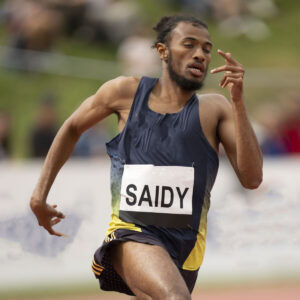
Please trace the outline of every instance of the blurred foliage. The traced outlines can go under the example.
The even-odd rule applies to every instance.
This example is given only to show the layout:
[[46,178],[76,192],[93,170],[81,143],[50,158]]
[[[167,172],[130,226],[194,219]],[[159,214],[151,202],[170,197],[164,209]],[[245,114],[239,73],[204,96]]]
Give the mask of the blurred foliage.
[[[83,100],[95,92],[103,82],[102,80],[91,80],[43,74],[20,72],[0,68],[0,88],[1,92],[0,105],[0,110],[7,110],[13,118],[13,157],[22,158],[28,155],[26,144],[28,133],[32,125],[37,105],[42,95],[50,91],[58,96],[58,105],[60,124],[66,119]],[[246,69],[253,68],[299,69],[300,65],[300,41],[297,30],[300,26],[300,5],[298,1],[290,0],[276,0],[279,10],[278,16],[265,21],[271,31],[270,35],[261,41],[253,41],[243,36],[233,38],[225,35],[213,21],[208,20],[209,28],[214,46],[211,67],[223,64],[222,58],[218,57],[216,50],[220,48],[225,51],[230,51],[237,60],[243,63]],[[116,60],[117,45],[90,43],[80,40],[77,36],[60,38],[55,47],[54,52],[60,52],[68,55],[108,60]],[[155,6],[153,0],[140,0],[136,1],[140,6],[140,14],[147,27],[152,27],[162,16],[174,13],[176,8],[170,9],[166,1],[155,1]],[[284,93],[286,88],[276,85],[271,88],[246,88],[245,92],[250,108],[254,108],[258,104],[265,101],[273,101],[278,99],[278,95]],[[206,84],[206,90],[216,89],[217,92],[223,92],[209,77]],[[8,39],[2,26],[0,30],[0,45],[7,44]],[[115,119],[109,119],[107,122],[112,134],[116,133]]]

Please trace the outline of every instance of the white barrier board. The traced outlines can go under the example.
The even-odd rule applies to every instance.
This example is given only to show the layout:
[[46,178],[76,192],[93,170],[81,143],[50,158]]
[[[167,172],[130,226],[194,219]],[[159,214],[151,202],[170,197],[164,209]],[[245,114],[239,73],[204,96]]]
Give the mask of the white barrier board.
[[[101,245],[110,218],[109,161],[104,159],[101,160],[70,160],[62,169],[53,186],[48,199],[48,203],[58,205],[58,209],[65,213],[67,219],[55,226],[57,230],[69,235],[68,239],[51,236],[38,225],[29,208],[29,199],[38,178],[42,166],[42,162],[30,161],[22,163],[0,162],[0,288],[27,285],[79,282],[85,282],[95,280],[90,267],[94,251]],[[216,278],[228,277],[228,273],[237,278],[244,276],[249,278],[263,275],[267,277],[275,274],[300,274],[300,158],[264,159],[264,182],[259,189],[252,191],[243,189],[237,181],[235,174],[227,163],[221,162],[218,177],[212,193],[211,207],[208,217],[208,227],[207,248],[203,264],[199,273],[199,280],[212,281]]]

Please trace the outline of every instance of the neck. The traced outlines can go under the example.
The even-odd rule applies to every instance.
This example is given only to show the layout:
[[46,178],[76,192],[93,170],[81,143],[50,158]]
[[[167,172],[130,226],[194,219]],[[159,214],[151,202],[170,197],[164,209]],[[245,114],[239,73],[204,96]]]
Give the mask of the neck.
[[167,103],[167,102],[176,104],[180,106],[184,105],[192,96],[195,92],[196,91],[190,91],[184,90],[181,88],[171,79],[167,70],[163,70],[163,73],[156,86],[153,91],[154,95],[158,97],[159,97],[160,101],[163,102]]

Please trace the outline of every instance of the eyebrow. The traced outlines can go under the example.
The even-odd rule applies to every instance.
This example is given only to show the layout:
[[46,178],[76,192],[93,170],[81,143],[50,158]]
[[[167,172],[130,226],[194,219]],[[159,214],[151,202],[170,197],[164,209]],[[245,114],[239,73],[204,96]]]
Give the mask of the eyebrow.
[[[199,40],[193,37],[186,37],[182,39],[184,40],[182,41],[186,40],[190,40],[197,41]],[[214,45],[209,41],[205,41],[204,44],[206,44],[212,47]]]

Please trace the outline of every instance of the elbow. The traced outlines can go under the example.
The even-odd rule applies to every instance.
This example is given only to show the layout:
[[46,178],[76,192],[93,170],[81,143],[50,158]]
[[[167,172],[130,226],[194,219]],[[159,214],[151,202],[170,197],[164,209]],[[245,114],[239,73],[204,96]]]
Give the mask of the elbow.
[[253,181],[253,182],[245,184],[244,183],[242,184],[244,188],[252,190],[256,189],[260,186],[261,182],[262,181]]
[[262,171],[261,173],[256,175],[251,178],[248,177],[247,179],[243,180],[241,180],[241,183],[244,188],[253,190],[258,188],[261,184],[263,180],[263,176]]
[[64,122],[63,126],[67,132],[69,136],[73,138],[73,139],[77,141],[80,138],[81,134],[81,133],[77,127],[72,121],[73,120],[68,119]]

